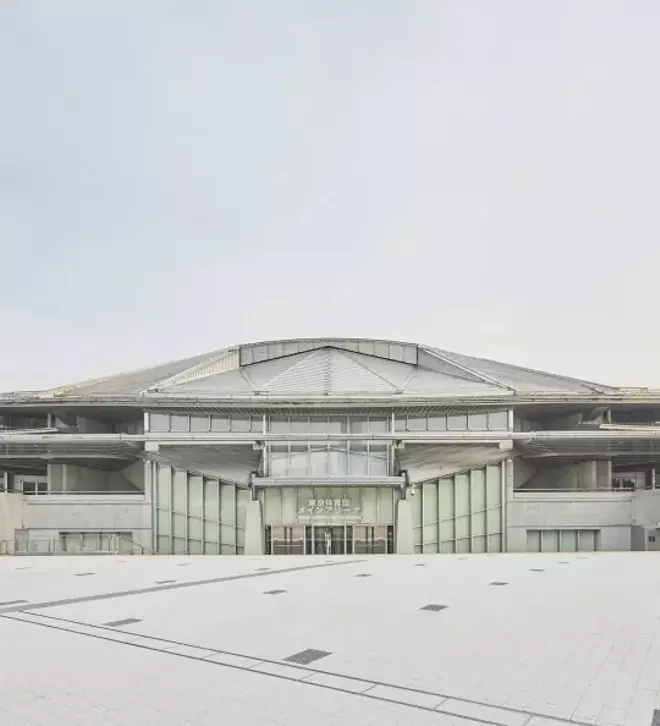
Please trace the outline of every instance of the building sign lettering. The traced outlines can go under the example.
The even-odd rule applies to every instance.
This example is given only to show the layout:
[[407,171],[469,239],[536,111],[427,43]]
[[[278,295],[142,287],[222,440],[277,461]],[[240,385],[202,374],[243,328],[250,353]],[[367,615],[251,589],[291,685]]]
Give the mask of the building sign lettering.
[[349,499],[346,498],[342,499],[309,499],[307,505],[298,508],[298,518],[310,518],[312,519],[320,517],[339,517],[343,519],[355,519],[359,520],[361,517],[361,507],[352,507]]

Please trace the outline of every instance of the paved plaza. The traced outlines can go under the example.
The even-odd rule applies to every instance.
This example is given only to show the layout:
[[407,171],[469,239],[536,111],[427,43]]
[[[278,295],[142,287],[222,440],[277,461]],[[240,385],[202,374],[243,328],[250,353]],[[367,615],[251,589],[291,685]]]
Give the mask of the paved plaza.
[[457,726],[500,724],[507,726],[560,726],[564,724],[652,726],[660,690],[660,558],[656,553],[351,557],[0,557],[0,641],[3,664],[0,682],[0,725],[7,726],[82,724],[89,726],[202,726],[271,724]]

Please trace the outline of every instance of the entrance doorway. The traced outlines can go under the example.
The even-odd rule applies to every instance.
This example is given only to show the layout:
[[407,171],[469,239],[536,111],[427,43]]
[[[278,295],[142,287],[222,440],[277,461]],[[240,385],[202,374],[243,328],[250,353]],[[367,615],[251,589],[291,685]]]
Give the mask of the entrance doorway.
[[374,526],[354,525],[326,526],[307,525],[291,527],[265,526],[265,553],[274,555],[297,554],[315,555],[390,554],[394,553],[394,525],[378,525]]

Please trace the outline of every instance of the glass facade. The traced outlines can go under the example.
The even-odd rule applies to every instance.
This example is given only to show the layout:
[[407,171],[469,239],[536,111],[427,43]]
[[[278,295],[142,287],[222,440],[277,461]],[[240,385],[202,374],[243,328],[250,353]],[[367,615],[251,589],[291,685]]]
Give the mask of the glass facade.
[[412,498],[415,546],[416,553],[466,553],[501,552],[503,548],[503,473],[502,464],[494,464],[457,474],[451,477],[428,481],[419,486],[417,495]]
[[385,554],[394,552],[394,530],[396,491],[393,487],[354,487],[338,486],[282,487],[270,486],[259,491],[259,497],[262,503],[265,532],[265,554]]
[[389,446],[386,442],[370,441],[340,441],[325,442],[271,442],[268,447],[266,475],[272,477],[302,478],[313,477],[323,478],[340,476],[373,477],[384,477],[389,475],[388,456]]
[[569,529],[559,530],[547,529],[543,530],[527,530],[527,552],[544,552],[556,553],[561,552],[573,553],[578,552],[594,552],[599,550],[600,530]]
[[434,431],[504,431],[509,429],[509,417],[508,410],[499,410],[490,411],[453,412],[435,414],[398,415],[395,420],[395,431],[405,432]]
[[155,551],[160,554],[239,554],[243,552],[245,529],[245,508],[250,496],[249,491],[224,482],[160,464],[154,464]]
[[264,525],[300,526],[305,525],[367,525],[394,524],[396,490],[391,487],[372,487],[366,486],[354,487],[340,486],[280,487],[270,486],[259,489],[259,498],[263,506]]

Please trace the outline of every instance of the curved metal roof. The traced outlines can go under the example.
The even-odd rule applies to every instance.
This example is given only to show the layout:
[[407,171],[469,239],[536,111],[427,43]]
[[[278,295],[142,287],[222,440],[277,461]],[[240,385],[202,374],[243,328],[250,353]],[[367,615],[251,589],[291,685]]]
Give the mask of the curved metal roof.
[[136,371],[64,386],[40,393],[38,397],[147,397],[151,395],[216,399],[243,397],[281,398],[370,396],[392,398],[411,396],[450,398],[506,397],[517,394],[604,394],[616,392],[615,388],[480,358],[458,354],[429,346],[396,341],[349,338],[315,338],[272,341],[236,346]]

